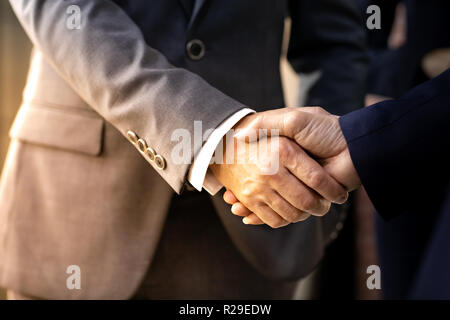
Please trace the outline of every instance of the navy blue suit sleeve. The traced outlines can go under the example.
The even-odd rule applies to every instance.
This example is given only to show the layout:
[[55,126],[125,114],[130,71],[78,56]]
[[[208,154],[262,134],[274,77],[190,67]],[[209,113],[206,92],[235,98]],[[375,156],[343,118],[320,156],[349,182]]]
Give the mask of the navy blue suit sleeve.
[[352,159],[360,178],[377,210],[385,219],[410,211],[417,212],[419,207],[429,211],[432,199],[437,199],[443,191],[449,180],[450,120],[450,69],[438,77],[417,87],[398,100],[385,101],[367,108],[355,111],[340,118],[341,127],[348,144]]

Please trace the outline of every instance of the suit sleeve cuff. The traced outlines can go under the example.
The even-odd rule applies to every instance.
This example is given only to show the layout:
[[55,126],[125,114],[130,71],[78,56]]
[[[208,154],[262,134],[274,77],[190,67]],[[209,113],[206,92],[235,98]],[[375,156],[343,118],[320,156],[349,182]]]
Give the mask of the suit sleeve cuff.
[[188,180],[193,187],[198,191],[202,191],[203,188],[212,195],[215,195],[223,186],[208,169],[215,150],[222,140],[225,135],[242,119],[250,113],[255,113],[255,111],[245,107],[228,118],[214,130],[196,156],[188,174]]

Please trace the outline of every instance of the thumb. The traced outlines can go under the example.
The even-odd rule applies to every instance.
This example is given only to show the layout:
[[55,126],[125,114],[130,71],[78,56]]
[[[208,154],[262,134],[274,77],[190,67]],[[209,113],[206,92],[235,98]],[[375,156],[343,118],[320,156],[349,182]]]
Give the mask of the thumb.
[[313,107],[301,107],[299,110],[303,112],[312,113],[310,114],[327,115],[331,115],[330,113],[321,107],[315,106]]
[[320,108],[309,108],[306,110],[302,110],[301,121],[298,121],[303,124],[295,130],[294,140],[307,151],[319,158],[328,158],[336,155],[346,148],[346,142],[341,130],[339,122],[339,117],[331,114]]
[[248,142],[256,141],[265,136],[285,136],[294,139],[296,131],[300,125],[300,123],[292,123],[292,118],[298,113],[298,108],[282,108],[279,109],[262,112],[245,119],[235,128],[236,133],[234,134],[234,138],[238,140],[245,140]]
[[251,118],[246,119],[238,128],[234,137],[238,140],[245,140],[249,142],[256,141],[264,136],[271,136],[275,135],[288,137],[297,142],[297,144],[316,157],[321,158],[326,158],[335,155],[344,149],[346,144],[341,131],[339,123],[339,118],[330,114],[320,107],[305,107],[303,108],[286,108],[264,112],[255,115]]

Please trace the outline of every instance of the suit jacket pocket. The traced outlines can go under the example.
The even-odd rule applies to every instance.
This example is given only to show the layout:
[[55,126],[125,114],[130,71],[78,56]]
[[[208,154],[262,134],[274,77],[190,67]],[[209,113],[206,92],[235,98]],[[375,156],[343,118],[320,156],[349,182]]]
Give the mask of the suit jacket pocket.
[[31,104],[27,105],[23,105],[19,111],[10,132],[11,138],[30,143],[66,150],[83,153],[89,155],[96,156],[100,155],[102,148],[103,132],[104,120],[95,113],[88,110],[79,108],[58,107]]

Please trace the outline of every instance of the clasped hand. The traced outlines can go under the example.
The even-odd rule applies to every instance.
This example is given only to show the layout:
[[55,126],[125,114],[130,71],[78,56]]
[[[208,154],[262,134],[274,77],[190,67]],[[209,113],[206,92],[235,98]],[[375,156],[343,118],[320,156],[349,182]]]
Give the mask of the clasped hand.
[[[212,164],[210,168],[215,176],[227,189],[223,199],[232,206],[232,213],[242,217],[245,224],[267,224],[274,229],[305,220],[311,216],[323,216],[328,212],[332,203],[341,204],[347,202],[348,192],[360,186],[360,180],[352,163],[345,139],[340,128],[338,117],[331,115],[321,108],[315,107],[305,108],[286,108],[249,115],[236,125],[234,143],[224,147],[223,163]],[[278,164],[275,171],[267,172],[268,163],[274,161]],[[277,129],[279,137],[271,136],[271,129]],[[261,129],[268,134],[261,136]],[[262,149],[262,144],[271,146]]]

